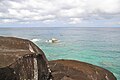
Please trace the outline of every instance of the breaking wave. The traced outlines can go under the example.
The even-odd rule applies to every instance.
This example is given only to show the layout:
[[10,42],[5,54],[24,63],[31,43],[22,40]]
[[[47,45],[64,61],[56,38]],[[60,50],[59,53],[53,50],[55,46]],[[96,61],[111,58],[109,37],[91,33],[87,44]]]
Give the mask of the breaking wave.
[[33,42],[37,42],[41,40],[42,39],[33,39],[31,41]]

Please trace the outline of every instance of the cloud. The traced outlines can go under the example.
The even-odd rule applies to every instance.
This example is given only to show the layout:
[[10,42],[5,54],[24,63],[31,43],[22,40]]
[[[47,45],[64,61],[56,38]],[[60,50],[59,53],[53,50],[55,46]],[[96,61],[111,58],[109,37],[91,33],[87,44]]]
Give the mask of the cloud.
[[56,21],[54,20],[59,20],[70,23],[71,24],[76,24],[81,22],[85,20],[95,19],[99,20],[104,19],[110,19],[118,17],[120,17],[120,0],[102,0],[104,1],[98,0],[0,0],[0,23],[11,23],[9,22],[15,23],[13,22],[28,23],[34,21],[40,21],[44,23],[51,22]]
[[113,25],[120,25],[120,21],[115,21],[117,22],[109,22],[105,24],[110,26]]
[[17,22],[17,20],[15,19],[2,19],[1,21],[0,19],[0,23],[10,23]]
[[83,20],[79,18],[70,18],[69,23],[72,24],[76,24],[81,22]]

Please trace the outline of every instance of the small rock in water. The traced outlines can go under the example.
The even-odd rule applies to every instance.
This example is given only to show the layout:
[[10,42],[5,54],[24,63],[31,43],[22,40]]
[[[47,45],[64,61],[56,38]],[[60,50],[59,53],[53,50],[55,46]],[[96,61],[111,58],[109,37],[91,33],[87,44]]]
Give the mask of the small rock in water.
[[59,40],[55,38],[53,38],[49,40],[46,40],[46,42],[51,43],[55,43],[59,42]]

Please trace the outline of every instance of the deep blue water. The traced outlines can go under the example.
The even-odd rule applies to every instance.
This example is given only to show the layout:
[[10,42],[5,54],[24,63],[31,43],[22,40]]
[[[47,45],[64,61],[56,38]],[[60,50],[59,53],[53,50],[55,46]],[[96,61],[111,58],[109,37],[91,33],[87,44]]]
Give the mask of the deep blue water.
[[[75,28],[77,27],[69,28],[61,28],[55,27],[57,28],[52,27],[50,28],[0,28],[0,36],[12,36],[16,37],[25,38],[30,40],[37,44],[45,53],[47,57],[49,60],[64,59],[70,59],[79,60],[85,62],[92,63],[92,64],[100,66],[109,70],[114,73],[114,74],[117,78],[117,80],[120,80],[120,28]],[[52,38],[53,37],[54,37],[60,40],[60,41],[61,42],[52,44],[53,43],[46,43],[45,41]]]

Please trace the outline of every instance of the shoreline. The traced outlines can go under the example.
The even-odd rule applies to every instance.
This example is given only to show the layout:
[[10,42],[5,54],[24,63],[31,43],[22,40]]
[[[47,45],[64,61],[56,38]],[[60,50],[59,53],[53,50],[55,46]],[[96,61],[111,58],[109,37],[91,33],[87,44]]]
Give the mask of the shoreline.
[[[40,78],[40,80],[47,80],[45,79],[51,80],[49,79],[56,80],[97,80],[116,80],[116,77],[109,71],[105,69],[88,63],[74,60],[58,60],[48,61],[43,51],[37,46],[32,42],[26,39],[24,39],[13,37],[0,37],[0,50],[1,48],[0,55],[1,59],[0,60],[0,75],[1,73],[0,79],[4,80],[4,78],[8,78],[7,80],[14,78],[16,78],[16,80],[20,79],[18,78],[25,79],[31,79],[36,78],[36,79]],[[33,75],[35,76],[28,77],[33,74],[37,74],[37,76]],[[36,70],[34,72],[30,71],[32,70]],[[21,65],[23,66],[18,66]],[[9,68],[9,73],[8,71]],[[4,74],[2,73],[5,72]],[[20,74],[22,75],[17,75]],[[14,49],[14,53],[13,51]],[[44,74],[44,78],[43,76]],[[18,69],[19,68],[21,69]],[[40,75],[41,74],[43,75]]]

